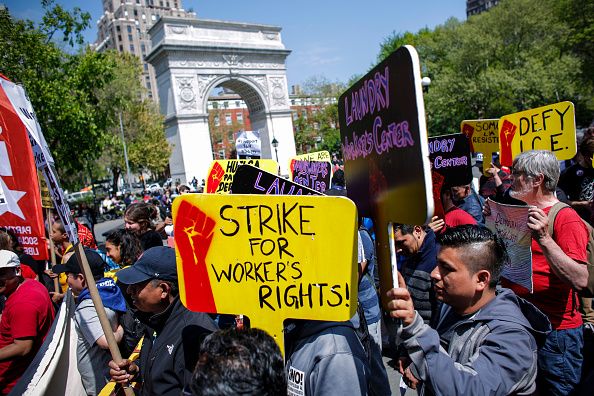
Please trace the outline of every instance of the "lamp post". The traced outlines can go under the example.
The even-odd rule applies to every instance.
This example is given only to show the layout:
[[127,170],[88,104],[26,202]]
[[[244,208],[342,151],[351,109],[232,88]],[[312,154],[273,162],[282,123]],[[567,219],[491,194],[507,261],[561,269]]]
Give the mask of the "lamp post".
[[426,94],[428,92],[430,84],[431,84],[431,79],[428,77],[423,77],[421,80],[421,84],[423,88],[423,90]]
[[278,140],[273,136],[273,139],[271,143],[275,150],[275,154],[277,163],[279,162],[278,157],[278,153],[277,148],[279,144]]

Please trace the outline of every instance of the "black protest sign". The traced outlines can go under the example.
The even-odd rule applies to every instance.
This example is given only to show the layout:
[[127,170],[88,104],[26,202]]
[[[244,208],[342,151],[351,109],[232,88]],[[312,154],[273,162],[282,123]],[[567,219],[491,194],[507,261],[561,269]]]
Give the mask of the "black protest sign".
[[237,170],[234,177],[231,188],[231,194],[248,194],[271,195],[323,195],[317,191],[308,188],[283,178],[250,165],[240,165]]
[[404,46],[394,52],[346,91],[339,99],[338,109],[347,196],[355,202],[360,216],[372,217],[376,226],[376,231],[382,302],[386,308],[388,290],[397,284],[395,262],[392,257],[393,246],[390,223],[424,224],[433,213],[433,198],[428,157],[427,135],[419,61],[416,50],[410,46]]
[[330,188],[330,182],[332,174],[332,164],[328,161],[319,161],[295,160],[292,164],[292,180],[301,185],[313,189],[322,193]]
[[339,117],[342,151],[345,162],[345,178],[348,197],[356,203],[360,215],[388,222],[398,222],[412,224],[422,224],[430,217],[432,203],[425,117],[418,55],[412,46],[401,47],[368,73],[344,93],[339,99]]
[[440,174],[443,178],[444,184],[450,186],[456,186],[465,185],[471,183],[473,177],[469,141],[467,136],[461,133],[428,138],[429,154],[432,172]]

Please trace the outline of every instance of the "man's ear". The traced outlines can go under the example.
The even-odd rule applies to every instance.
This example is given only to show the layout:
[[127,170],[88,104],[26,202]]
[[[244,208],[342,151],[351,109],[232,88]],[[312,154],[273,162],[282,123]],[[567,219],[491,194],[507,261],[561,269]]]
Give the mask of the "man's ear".
[[533,177],[532,176],[532,180],[533,186],[537,186],[540,187],[543,183],[544,185],[544,175],[541,173],[539,173],[539,174]]
[[476,280],[476,290],[478,291],[482,291],[486,290],[489,286],[489,284],[491,279],[491,275],[489,271],[485,270],[479,270],[476,274],[475,272]]
[[158,287],[162,289],[162,293],[161,298],[164,298],[168,297],[171,291],[171,286],[166,282],[160,282]]

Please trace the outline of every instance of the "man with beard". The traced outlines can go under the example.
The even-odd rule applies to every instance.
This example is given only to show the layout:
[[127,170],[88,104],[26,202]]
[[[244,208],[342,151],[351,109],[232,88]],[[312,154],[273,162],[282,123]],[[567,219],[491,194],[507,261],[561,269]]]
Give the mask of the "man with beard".
[[510,197],[526,202],[530,206],[528,214],[528,226],[532,232],[532,253],[533,293],[504,279],[501,283],[534,304],[547,316],[551,323],[553,330],[548,336],[544,347],[539,349],[538,364],[539,368],[537,384],[541,394],[562,395],[571,394],[579,382],[582,365],[583,331],[582,318],[578,310],[577,293],[587,286],[588,277],[586,248],[589,238],[588,230],[580,217],[573,209],[568,207],[561,209],[555,217],[552,236],[548,231],[550,221],[548,214],[554,205],[559,202],[555,194],[560,171],[557,159],[551,151],[534,150],[519,154],[513,161],[512,172],[513,181],[510,190]]

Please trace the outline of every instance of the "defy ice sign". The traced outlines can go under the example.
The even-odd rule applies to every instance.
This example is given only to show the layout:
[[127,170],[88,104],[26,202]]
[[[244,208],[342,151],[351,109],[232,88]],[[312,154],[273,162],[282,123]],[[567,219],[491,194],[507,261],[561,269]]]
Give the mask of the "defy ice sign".
[[426,160],[428,156],[426,127],[418,57],[414,47],[406,46],[398,49],[345,92],[339,99],[338,105],[342,152],[345,163],[345,179],[348,197],[353,200],[362,216],[373,217],[381,212],[384,220],[412,224],[424,224],[432,210],[429,166]]
[[304,186],[260,169],[250,165],[241,165],[238,169],[235,175],[231,189],[231,194],[245,194],[268,195],[323,195],[319,192],[308,188]]
[[452,134],[428,138],[429,156],[431,165],[432,173],[437,173],[441,175],[446,183],[451,186],[456,186],[468,184],[473,180],[469,141],[466,135],[462,134]]
[[520,153],[531,150],[548,150],[554,153],[558,160],[565,160],[573,158],[577,151],[575,117],[575,111],[573,103],[566,101],[504,116],[499,121],[500,160],[502,165],[511,166],[514,158]]
[[287,318],[317,320],[346,321],[355,313],[357,302],[357,274],[356,251],[357,213],[353,202],[343,197],[189,194],[178,197],[174,202],[173,209],[178,273],[181,301],[189,310],[210,313],[243,314],[249,317],[252,326],[265,329],[283,348],[283,322]]

